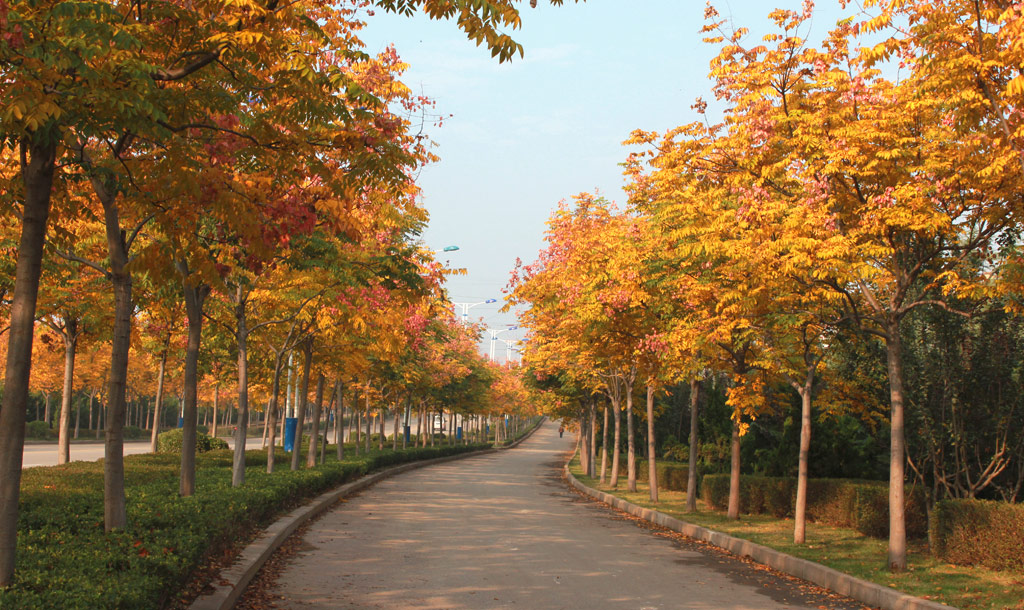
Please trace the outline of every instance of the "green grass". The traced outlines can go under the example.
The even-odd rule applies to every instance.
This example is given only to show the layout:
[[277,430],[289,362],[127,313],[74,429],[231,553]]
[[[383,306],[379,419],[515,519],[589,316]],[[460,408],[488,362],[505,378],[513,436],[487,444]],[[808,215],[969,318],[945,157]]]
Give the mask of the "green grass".
[[807,523],[806,545],[793,544],[793,519],[777,519],[767,515],[741,515],[740,520],[731,520],[723,513],[710,510],[698,499],[698,512],[685,513],[685,492],[660,490],[658,504],[650,502],[648,485],[638,481],[636,494],[626,491],[626,478],[620,477],[617,490],[583,475],[577,458],[569,465],[573,475],[586,485],[617,496],[642,507],[654,509],[679,519],[773,548],[791,555],[819,563],[868,581],[888,586],[912,595],[936,601],[966,610],[1024,610],[1024,574],[945,564],[931,556],[924,541],[911,541],[908,556],[909,570],[901,573],[891,573],[885,564],[887,541],[868,537],[850,529]]
[[374,470],[391,465],[471,451],[488,445],[445,446],[364,452],[357,457],[348,445],[345,460],[336,461],[334,446],[328,447],[326,463],[311,469],[289,470],[290,456],[277,448],[275,473],[265,473],[266,450],[247,451],[246,485],[231,488],[231,450],[213,451],[197,456],[196,494],[185,498],[178,496],[179,454],[144,454],[125,457],[128,527],[108,534],[103,531],[103,462],[74,462],[61,466],[29,468],[23,472],[19,520],[17,570],[14,583],[0,592],[0,608],[92,608],[158,609],[174,602],[193,571],[209,557],[245,540],[285,511],[325,491]]

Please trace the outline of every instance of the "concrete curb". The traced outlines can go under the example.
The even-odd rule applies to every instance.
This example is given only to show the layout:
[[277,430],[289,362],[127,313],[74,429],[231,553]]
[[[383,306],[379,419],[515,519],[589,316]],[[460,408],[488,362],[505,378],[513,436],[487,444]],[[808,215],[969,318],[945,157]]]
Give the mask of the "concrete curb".
[[323,513],[340,499],[369,487],[383,479],[411,470],[455,460],[492,453],[514,448],[531,436],[544,423],[543,418],[532,430],[514,443],[506,447],[484,449],[457,455],[403,464],[373,473],[322,494],[306,504],[284,515],[268,527],[238,555],[232,565],[222,570],[210,585],[214,591],[199,597],[189,606],[190,610],[230,610],[259,571],[276,550],[284,543],[299,526]]
[[746,557],[777,570],[808,581],[859,601],[871,607],[886,610],[958,610],[951,606],[915,597],[891,588],[866,581],[813,562],[795,557],[764,546],[689,523],[651,509],[644,508],[612,495],[586,486],[573,476],[567,463],[563,469],[571,485],[583,493],[622,511],[650,522],[729,551],[738,556]]

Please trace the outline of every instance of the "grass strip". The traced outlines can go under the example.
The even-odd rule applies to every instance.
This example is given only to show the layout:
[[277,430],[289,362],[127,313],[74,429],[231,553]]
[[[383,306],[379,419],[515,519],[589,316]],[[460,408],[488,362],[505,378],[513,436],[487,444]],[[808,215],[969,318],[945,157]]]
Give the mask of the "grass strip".
[[248,536],[303,501],[374,470],[401,463],[441,457],[487,448],[489,443],[376,451],[356,457],[348,446],[345,460],[337,462],[333,446],[328,450],[326,463],[310,469],[288,470],[288,455],[277,449],[277,472],[266,474],[266,450],[246,452],[246,483],[238,488],[231,487],[231,450],[214,451],[197,456],[197,492],[188,498],[178,496],[179,454],[144,454],[125,457],[128,528],[106,534],[103,530],[103,462],[74,462],[60,466],[29,468],[23,472],[19,519],[18,562],[15,583],[0,592],[0,609],[45,608],[106,608],[151,610],[168,606],[205,558]]
[[648,483],[638,481],[636,493],[625,491],[625,479],[621,478],[617,490],[584,475],[577,456],[570,464],[570,470],[577,479],[588,486],[616,496],[642,507],[653,509],[684,521],[763,545],[794,556],[818,563],[862,579],[893,588],[911,595],[936,601],[966,610],[1024,610],[1024,574],[947,564],[930,555],[925,541],[910,541],[908,556],[909,570],[901,573],[890,573],[885,562],[887,544],[885,540],[869,537],[851,529],[808,523],[806,545],[793,544],[794,521],[771,516],[742,514],[739,520],[729,520],[725,513],[710,510],[702,500],[698,499],[698,511],[690,514],[685,511],[685,491],[659,490],[659,503],[650,502]]

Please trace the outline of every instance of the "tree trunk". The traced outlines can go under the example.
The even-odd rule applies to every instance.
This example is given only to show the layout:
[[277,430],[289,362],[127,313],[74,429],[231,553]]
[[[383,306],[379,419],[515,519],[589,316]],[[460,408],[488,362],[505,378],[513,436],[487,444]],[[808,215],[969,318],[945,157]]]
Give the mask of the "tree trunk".
[[[298,470],[301,464],[302,450],[302,435],[308,399],[309,382],[311,371],[313,352],[313,338],[307,338],[303,343],[303,351],[304,361],[299,390],[300,394],[297,398],[296,428],[291,463],[291,470]],[[322,401],[322,387],[320,391]]]
[[202,330],[204,301],[209,292],[209,287],[202,283],[194,284],[189,280],[190,273],[186,262],[180,260],[177,265],[182,277],[187,321],[188,327],[184,369],[182,447],[179,492],[182,497],[192,496],[195,491],[195,470],[198,414],[197,410],[198,388],[198,361]]
[[[361,428],[362,424],[361,417],[361,411],[359,407],[359,401],[358,390],[354,389],[353,392],[353,405],[352,409],[354,417],[350,423],[350,425],[354,427],[355,434],[354,451],[354,455],[359,456],[361,449]],[[350,431],[350,438],[351,436],[351,429]]]
[[690,382],[690,426],[688,476],[686,498],[686,512],[696,512],[698,464],[699,428],[699,415],[698,411],[700,388],[699,378],[695,377]]
[[588,409],[589,423],[588,428],[590,437],[588,451],[589,455],[588,462],[589,469],[586,475],[592,478],[596,475],[596,425],[597,421],[596,416],[596,405],[593,399],[590,399]]
[[646,416],[647,414],[647,448],[649,468],[649,477],[650,497],[653,502],[658,502],[658,485],[656,463],[656,456],[654,418],[654,387],[648,384],[647,389]]
[[8,347],[3,396],[0,408],[0,587],[10,584],[14,576],[20,482],[23,458],[26,410],[28,402],[32,347],[36,305],[56,157],[56,140],[40,136],[41,143],[34,143],[26,136],[20,143],[23,162],[21,168],[25,196],[22,214],[22,230],[19,243],[9,322]]
[[234,445],[232,469],[232,487],[239,487],[244,483],[245,475],[245,452],[249,419],[247,347],[248,333],[246,314],[246,297],[243,286],[239,285],[235,290],[234,311],[236,322],[236,340],[238,353],[237,360],[237,401],[238,407],[237,424],[234,435]]
[[275,365],[270,402],[268,407],[267,422],[268,437],[267,470],[268,473],[273,473],[276,459],[275,453],[275,447],[277,427],[278,405],[280,389],[280,383],[282,371],[284,367],[284,351],[277,353],[275,360]]
[[891,418],[890,470],[889,493],[889,522],[888,567],[894,571],[902,571],[907,569],[907,559],[904,480],[905,476],[904,402],[902,346],[898,321],[888,327],[888,336],[886,341],[888,370],[890,386]]
[[214,395],[211,418],[212,416],[212,423],[210,431],[210,437],[217,437],[219,392],[219,380],[215,378],[214,389]]
[[[79,434],[80,424],[81,407],[79,406],[75,411],[75,423],[74,438],[77,439]],[[91,396],[90,398],[90,418],[91,416]]]
[[[78,321],[72,317],[66,317],[63,334],[65,349],[65,359],[63,388],[58,430],[58,451],[57,464],[64,464],[70,461],[70,430],[74,372],[78,333]],[[47,401],[46,416],[49,423],[49,401]]]
[[613,399],[611,403],[614,419],[614,437],[613,446],[611,450],[611,470],[609,483],[612,488],[616,488],[618,484],[620,460],[621,428],[621,411],[618,400]]
[[[104,481],[104,522],[106,531],[123,528],[127,526],[124,481],[123,432],[126,402],[127,373],[131,330],[134,307],[132,292],[132,278],[125,269],[127,257],[117,224],[108,223],[108,239],[112,252],[119,249],[117,256],[111,256],[112,278],[115,296],[115,311],[106,407],[104,415],[105,437]],[[114,248],[118,244],[122,244],[121,248]]]
[[728,518],[733,519],[739,519],[740,503],[740,445],[739,424],[737,420],[733,419],[732,423],[731,446],[731,456],[730,487],[728,507]]
[[609,405],[605,402],[603,410],[602,448],[601,456],[600,477],[600,483],[604,484],[607,479],[608,453],[609,421]]
[[344,391],[341,379],[339,378],[336,383],[336,387],[337,397],[335,405],[335,430],[336,452],[337,458],[340,462],[344,457],[343,445],[344,445],[344,424],[343,419],[345,415],[344,395]]
[[794,524],[794,543],[799,544],[804,544],[806,540],[806,511],[808,472],[808,460],[812,429],[811,428],[812,388],[813,377],[808,377],[803,387],[797,388],[801,398],[801,425],[799,447],[797,488],[795,504]]
[[633,411],[633,389],[631,383],[626,383],[626,408],[627,430],[627,488],[629,492],[637,492],[636,481],[636,452],[635,429],[635,419]]
[[398,404],[396,404],[394,408],[393,434],[392,445],[392,450],[397,452],[398,448],[398,441],[399,429],[400,417]]
[[158,449],[158,438],[160,426],[160,419],[163,405],[164,383],[167,357],[168,353],[167,346],[167,342],[165,342],[164,350],[162,351],[158,370],[157,384],[153,418],[150,448],[150,453],[156,453]]
[[322,411],[325,380],[325,375],[321,373],[318,377],[313,412],[311,418],[312,425],[306,467],[311,468],[316,465],[317,452],[319,440],[319,428]]

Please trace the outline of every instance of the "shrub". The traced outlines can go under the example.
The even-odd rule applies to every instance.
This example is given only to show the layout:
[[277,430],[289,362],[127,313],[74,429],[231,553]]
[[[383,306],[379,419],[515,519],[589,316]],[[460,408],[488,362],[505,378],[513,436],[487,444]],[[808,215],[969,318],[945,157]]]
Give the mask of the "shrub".
[[991,569],[1024,572],[1024,509],[1024,505],[992,501],[959,499],[939,501],[933,513],[932,529],[933,553],[942,560],[961,565],[981,565]]
[[[846,479],[810,479],[808,483],[807,516],[809,521],[856,529],[866,535],[883,538],[888,536],[888,487],[884,482]],[[796,491],[796,479],[791,477],[771,477],[742,475],[740,479],[740,511],[749,514],[769,514],[781,518],[793,517]],[[907,537],[922,538],[927,532],[927,521],[924,494],[920,488],[908,488],[906,504]],[[713,474],[704,476],[702,482],[702,495],[712,510],[727,511],[730,474]]]
[[37,421],[26,422],[26,430],[25,434],[26,438],[45,440],[54,438],[56,434],[56,430],[51,429],[45,421]]
[[[182,429],[177,428],[158,434],[158,452],[163,453],[181,453],[182,447],[182,440],[183,434]],[[223,440],[209,436],[203,433],[197,432],[196,445],[196,449],[198,453],[203,453],[215,450],[228,449],[228,444]]]
[[[658,461],[656,465],[658,480],[658,485],[660,489],[680,491],[686,491],[688,480],[688,464],[668,461]],[[643,482],[649,480],[649,468],[647,460],[637,460],[637,480]],[[626,463],[620,462],[620,476],[627,476]]]
[[123,437],[126,439],[138,439],[144,437],[144,431],[140,428],[136,426],[131,425],[127,425],[123,427]]

